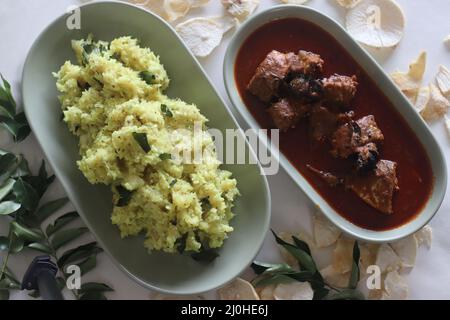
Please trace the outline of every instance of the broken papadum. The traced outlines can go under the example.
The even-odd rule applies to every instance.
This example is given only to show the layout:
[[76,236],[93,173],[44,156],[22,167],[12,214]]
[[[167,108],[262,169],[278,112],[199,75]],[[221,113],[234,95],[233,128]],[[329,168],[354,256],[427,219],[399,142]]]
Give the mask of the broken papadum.
[[416,237],[417,241],[419,247],[423,245],[424,245],[428,248],[426,249],[431,249],[432,239],[432,230],[431,226],[427,225],[413,235]]
[[450,106],[450,101],[445,97],[442,94],[438,87],[434,84],[430,84],[430,98],[425,108],[420,111],[421,116],[427,121],[435,121],[445,116]]
[[256,10],[260,3],[260,0],[221,0],[223,6],[224,6],[228,13],[235,17],[240,21],[244,20]]
[[259,300],[259,297],[255,289],[251,283],[247,281],[237,277],[234,281],[219,289],[218,293],[221,300]]
[[309,282],[303,282],[293,281],[288,283],[281,283],[276,286],[273,292],[273,297],[274,295],[275,300],[312,300],[314,296],[314,291],[313,291]]
[[384,288],[382,293],[381,300],[404,300],[408,298],[409,290],[408,285],[404,276],[400,275],[398,271],[392,271],[386,274],[384,281]]
[[160,16],[167,21],[172,22],[187,15],[187,14],[191,9],[203,6],[207,4],[210,0],[127,0],[128,2],[145,7],[146,8]]
[[198,57],[207,57],[221,42],[224,34],[232,28],[236,26],[236,19],[232,17],[223,16],[225,17],[193,18],[177,25],[175,29],[194,55]]
[[407,73],[399,71],[396,71],[390,75],[392,79],[402,92],[406,95],[413,105],[415,106],[422,83],[423,76],[426,69],[427,55],[425,51],[420,53],[418,58],[409,65],[409,69]]
[[416,100],[413,106],[415,107],[416,111],[420,112],[421,111],[425,108],[430,100],[431,95],[431,91],[429,86],[425,86],[420,88],[417,94]]
[[309,1],[310,0],[282,0],[280,1],[286,4],[290,4],[301,5]]
[[444,117],[444,121],[445,127],[449,137],[450,137],[450,119],[446,114]]
[[439,72],[436,76],[436,83],[441,92],[445,97],[450,98],[450,70],[448,70],[445,66],[441,65],[439,68]]
[[339,5],[347,9],[350,9],[357,5],[362,0],[335,0]]
[[319,271],[326,282],[326,283],[332,286],[339,288],[345,288],[348,286],[350,278],[350,272],[341,273],[332,265],[330,265]]
[[444,43],[445,44],[450,47],[450,35],[449,35],[445,37],[443,41]]
[[351,271],[353,258],[353,249],[355,240],[344,237],[341,237],[337,242],[336,247],[333,252],[332,263],[336,271],[342,274],[346,273]]
[[274,291],[276,287],[276,285],[274,284],[270,284],[272,285],[269,285],[262,287],[256,289],[258,294],[259,294],[260,300],[275,300],[274,295]]
[[402,10],[398,4],[392,0],[367,0],[358,3],[347,12],[346,21],[346,26],[347,30],[354,39],[361,43],[371,47],[380,48],[393,47],[399,43],[403,36],[405,24],[405,18]]
[[392,248],[397,255],[401,260],[401,269],[408,268],[413,268],[416,260],[418,247],[418,243],[417,238],[413,235],[409,236],[396,242],[390,243]]
[[322,248],[327,247],[335,243],[338,239],[341,234],[341,230],[328,220],[321,212],[317,212],[313,218],[313,231],[315,243],[318,248]]
[[400,269],[402,265],[402,261],[400,257],[396,254],[392,247],[389,244],[385,243],[380,246],[378,250],[377,257],[375,263],[380,269],[381,273],[389,272],[391,271]]
[[409,67],[408,75],[414,80],[418,82],[422,81],[424,74],[426,70],[427,57],[427,53],[424,51],[422,51],[417,59],[410,64]]
[[379,266],[382,273],[382,288],[378,289],[370,290],[369,295],[369,299],[393,299],[398,300],[407,298],[409,289],[404,276],[399,273],[408,273],[414,266],[417,253],[417,248],[425,244],[430,250],[432,239],[432,229],[428,224],[414,234],[408,237],[393,243],[381,245],[377,255],[377,260],[374,265]]

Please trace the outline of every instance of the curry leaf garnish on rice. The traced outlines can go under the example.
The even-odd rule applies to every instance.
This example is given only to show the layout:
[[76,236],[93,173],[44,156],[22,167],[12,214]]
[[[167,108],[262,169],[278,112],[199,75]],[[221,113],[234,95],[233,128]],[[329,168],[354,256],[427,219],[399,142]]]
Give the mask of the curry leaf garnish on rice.
[[118,186],[116,186],[116,190],[119,194],[119,199],[116,204],[117,207],[123,207],[127,205],[130,201],[133,194],[133,191],[129,191],[129,190],[120,185]]
[[169,153],[161,153],[159,156],[160,159],[164,161],[164,160],[168,160],[172,159],[172,155]]
[[156,80],[156,76],[150,72],[148,71],[142,71],[139,73],[139,77],[149,85],[153,85],[155,80]]
[[184,253],[186,247],[186,243],[188,235],[188,233],[186,233],[181,236],[181,237],[177,239],[175,245],[176,243],[176,248],[179,253],[182,254]]
[[148,153],[150,150],[151,152],[151,147],[148,141],[146,133],[141,133],[133,132],[133,137],[135,140],[140,146],[145,153]]
[[173,113],[172,112],[166,104],[161,104],[161,112],[167,117],[173,117]]

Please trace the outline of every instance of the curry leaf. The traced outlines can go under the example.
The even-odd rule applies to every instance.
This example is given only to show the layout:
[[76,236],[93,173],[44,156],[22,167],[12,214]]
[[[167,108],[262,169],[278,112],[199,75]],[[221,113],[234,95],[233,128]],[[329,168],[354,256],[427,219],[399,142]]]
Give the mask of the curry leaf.
[[256,280],[253,284],[256,287],[262,287],[274,284],[286,283],[293,282],[294,280],[288,276],[283,274],[279,274],[275,275]]
[[173,159],[172,158],[172,157],[170,153],[163,153],[159,155],[159,157],[162,161],[167,160]]
[[[14,141],[18,142],[22,141],[28,136],[30,132],[30,128],[26,120],[17,120],[16,119],[5,116],[0,116],[0,124],[13,136],[14,140]],[[18,117],[18,119],[22,118]]]
[[61,216],[55,220],[53,224],[49,224],[46,229],[46,233],[49,238],[54,232],[55,232],[61,229],[61,228],[79,217],[78,213],[76,212],[70,212]]
[[5,201],[0,203],[0,216],[4,215],[8,215],[12,213],[17,211],[21,206],[20,204],[13,201]]
[[67,251],[58,259],[57,263],[59,267],[62,267],[89,257],[103,251],[102,249],[98,247],[96,242],[92,242],[87,244],[79,246],[73,249]]
[[135,140],[140,146],[145,153],[148,153],[151,149],[151,147],[148,142],[147,135],[146,133],[141,133],[133,132],[132,135]]
[[15,180],[13,179],[8,179],[0,188],[0,201],[4,199],[11,191],[15,182]]
[[352,266],[349,283],[348,288],[351,289],[355,289],[360,279],[360,272],[359,268],[360,252],[357,240],[355,241],[353,249],[353,253]]
[[286,242],[277,236],[274,231],[272,231],[277,243],[283,246],[290,254],[296,258],[299,263],[300,266],[310,272],[315,273],[317,272],[317,268],[312,258],[308,253],[293,245]]
[[37,210],[36,215],[38,222],[42,222],[47,218],[68,203],[68,198],[64,197],[53,201],[51,201],[43,205]]
[[2,185],[10,178],[13,173],[17,168],[19,164],[19,159],[17,156],[10,153],[7,153],[0,156],[0,185]]
[[311,251],[308,244],[305,242],[294,236],[292,236],[292,238],[296,246],[300,249],[304,251],[309,255],[311,255]]
[[251,266],[257,275],[264,274],[285,273],[293,273],[296,271],[292,269],[292,267],[287,264],[283,263],[284,264],[272,264],[255,261],[256,262],[253,262]]
[[64,245],[77,238],[83,234],[88,231],[88,229],[84,227],[79,227],[81,228],[76,228],[64,230],[62,230],[58,232],[53,235],[51,240],[51,244],[54,250],[58,250],[60,248]]
[[107,292],[114,291],[112,288],[105,284],[101,283],[100,283],[88,282],[90,283],[85,283],[81,285],[81,287],[78,291],[79,294],[82,294],[88,292]]
[[29,175],[31,174],[27,160],[22,156],[20,156],[19,163],[18,167],[17,168],[14,172],[11,177],[14,178],[24,177]]
[[26,210],[33,211],[37,206],[39,201],[39,197],[38,195],[31,185],[26,182],[20,177],[15,183],[13,187],[13,192],[16,198],[16,201],[20,203]]
[[324,287],[319,287],[321,288],[313,288],[314,292],[313,300],[322,300],[327,297],[328,293],[329,295],[330,290]]
[[187,236],[188,238],[188,233],[183,234],[181,237],[176,240],[175,244],[177,251],[181,254],[183,254],[185,250],[186,246]]
[[29,228],[25,226],[24,226],[16,221],[12,221],[11,223],[11,227],[13,231],[17,236],[19,238],[26,240],[37,242],[39,242],[45,239],[45,237],[43,233],[38,229]]
[[119,194],[119,199],[117,203],[116,204],[117,207],[123,207],[127,205],[130,201],[133,194],[133,191],[130,191],[123,187],[119,185],[120,186],[116,186],[116,190]]
[[91,291],[84,293],[80,298],[80,300],[107,300],[107,299],[103,292],[99,291]]
[[6,277],[0,281],[0,289],[20,289],[20,285],[19,285],[15,282],[10,279],[9,277]]
[[79,264],[78,265],[80,269],[81,273],[81,275],[84,275],[96,267],[97,260],[96,255],[92,255],[86,259]]
[[4,251],[8,250],[9,244],[9,240],[8,238],[4,236],[0,236],[0,251]]
[[12,96],[10,84],[4,79],[2,75],[0,75],[3,83],[0,87],[0,105],[4,110],[6,114],[12,117],[15,114],[16,110],[16,104]]
[[149,85],[152,85],[156,79],[155,75],[148,71],[143,71],[139,73],[139,77]]
[[167,117],[173,117],[173,114],[171,110],[170,110],[166,104],[161,104],[161,112]]
[[34,250],[42,252],[48,254],[52,254],[52,250],[48,245],[41,243],[36,242],[29,244],[27,247]]
[[25,177],[26,181],[35,189],[39,197],[43,197],[42,196],[50,185],[54,181],[55,177],[54,175],[50,176],[48,176],[46,169],[45,163],[46,162],[42,161],[39,171],[39,172],[37,176],[33,176]]
[[351,289],[345,289],[337,293],[333,294],[328,297],[329,300],[365,300],[365,298],[363,294],[360,291]]
[[14,254],[19,253],[24,247],[24,239],[18,237],[14,231],[10,231],[9,236],[9,251]]

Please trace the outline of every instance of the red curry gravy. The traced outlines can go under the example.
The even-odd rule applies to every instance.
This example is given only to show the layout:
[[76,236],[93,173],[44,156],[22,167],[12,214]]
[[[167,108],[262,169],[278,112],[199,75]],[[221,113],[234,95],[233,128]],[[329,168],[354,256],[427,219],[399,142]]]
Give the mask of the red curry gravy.
[[295,129],[280,133],[280,150],[290,162],[328,203],[341,215],[358,226],[372,230],[386,230],[398,227],[413,219],[422,209],[431,195],[434,180],[430,161],[424,148],[418,138],[392,104],[374,82],[338,42],[329,34],[319,27],[305,20],[290,18],[273,21],[263,26],[250,35],[240,49],[235,66],[235,77],[239,92],[250,112],[262,128],[268,129],[275,128],[272,119],[266,111],[267,106],[246,90],[247,86],[257,67],[270,51],[293,52],[304,50],[320,54],[324,62],[324,77],[330,76],[335,73],[358,76],[358,90],[352,108],[355,113],[355,119],[372,114],[385,137],[380,154],[382,159],[394,161],[398,164],[397,173],[400,190],[394,194],[393,205],[394,215],[385,215],[367,204],[351,191],[341,187],[331,187],[315,174],[306,168],[306,164],[312,164],[315,168],[339,175],[349,171],[349,163],[345,160],[337,159],[331,156],[328,145],[311,143],[307,120],[302,120]]

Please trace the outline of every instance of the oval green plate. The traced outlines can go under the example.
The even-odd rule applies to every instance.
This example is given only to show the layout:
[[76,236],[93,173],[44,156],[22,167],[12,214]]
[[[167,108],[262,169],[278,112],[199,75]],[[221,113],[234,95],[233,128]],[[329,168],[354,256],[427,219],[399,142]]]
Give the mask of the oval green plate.
[[[237,129],[238,125],[199,64],[169,25],[153,14],[134,6],[117,2],[95,2],[81,7],[81,30],[67,30],[66,20],[70,15],[64,15],[51,24],[38,38],[31,49],[25,64],[23,75],[23,96],[26,114],[32,128],[50,163],[72,202],[85,222],[107,253],[126,273],[143,286],[168,293],[179,294],[192,294],[208,291],[223,285],[237,276],[252,262],[263,242],[270,220],[270,196],[267,181],[257,164],[237,165],[225,165],[224,168],[231,171],[237,180],[241,195],[235,205],[236,216],[232,221],[234,231],[221,249],[219,258],[207,265],[200,264],[186,256],[156,252],[149,253],[144,249],[142,236],[121,239],[117,227],[111,224],[110,217],[112,209],[110,192],[107,187],[95,186],[88,183],[76,166],[76,162],[79,158],[76,138],[70,134],[66,126],[60,119],[61,112],[53,75],[66,60],[74,60],[70,40],[84,38],[91,32],[97,39],[110,40],[120,36],[129,35],[140,40],[142,45],[150,48],[159,55],[171,79],[171,84],[167,94],[197,105],[205,116],[210,119],[209,126],[220,130]],[[255,158],[250,151],[250,157]]]

